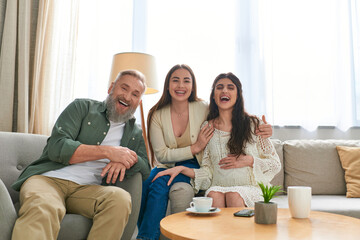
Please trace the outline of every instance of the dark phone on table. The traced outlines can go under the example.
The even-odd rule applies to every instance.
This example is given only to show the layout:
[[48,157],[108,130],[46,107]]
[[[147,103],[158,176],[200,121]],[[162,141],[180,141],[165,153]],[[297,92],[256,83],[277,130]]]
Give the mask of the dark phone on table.
[[234,213],[234,216],[241,217],[250,217],[254,215],[254,210],[252,209],[243,209],[239,211]]

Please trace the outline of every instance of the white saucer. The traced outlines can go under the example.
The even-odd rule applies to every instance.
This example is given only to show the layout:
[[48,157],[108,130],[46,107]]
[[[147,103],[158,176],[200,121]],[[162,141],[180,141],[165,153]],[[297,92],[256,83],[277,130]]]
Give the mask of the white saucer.
[[[212,214],[217,213],[221,211],[219,208],[212,208],[207,212],[198,212],[195,208],[191,207],[189,208],[188,208],[185,210],[192,213],[201,214]],[[216,209],[214,210],[212,209]],[[213,211],[210,211],[211,210]]]

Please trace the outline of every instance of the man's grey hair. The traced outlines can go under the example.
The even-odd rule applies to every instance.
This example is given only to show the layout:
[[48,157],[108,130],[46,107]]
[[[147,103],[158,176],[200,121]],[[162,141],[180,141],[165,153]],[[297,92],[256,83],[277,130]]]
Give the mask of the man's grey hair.
[[129,75],[134,77],[141,81],[144,87],[142,94],[145,92],[147,86],[146,85],[146,79],[144,75],[144,74],[137,70],[131,69],[127,70],[125,70],[118,73],[117,77],[115,78],[114,85],[115,85],[120,78],[126,75]]

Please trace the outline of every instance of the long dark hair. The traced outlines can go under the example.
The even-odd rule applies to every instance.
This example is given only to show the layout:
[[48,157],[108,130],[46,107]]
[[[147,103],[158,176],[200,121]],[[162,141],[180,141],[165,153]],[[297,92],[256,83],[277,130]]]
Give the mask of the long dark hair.
[[223,73],[218,75],[215,79],[212,86],[212,91],[210,97],[209,113],[207,117],[207,121],[217,118],[219,115],[219,110],[217,105],[214,99],[214,95],[215,87],[218,81],[222,79],[227,78],[231,80],[235,85],[237,89],[237,99],[232,112],[232,120],[231,118],[232,126],[231,135],[227,145],[231,154],[234,154],[238,156],[241,154],[245,154],[244,150],[247,142],[253,142],[252,134],[256,134],[251,130],[251,122],[253,122],[255,126],[254,129],[258,128],[259,123],[259,119],[255,116],[249,115],[245,110],[244,105],[244,101],[242,91],[242,85],[240,81],[233,73],[229,72],[230,73]]
[[155,162],[154,152],[152,147],[150,134],[151,120],[155,111],[159,110],[164,107],[171,103],[172,99],[170,94],[169,91],[169,87],[171,75],[177,70],[180,69],[185,69],[190,73],[192,80],[192,90],[190,95],[188,99],[189,102],[198,101],[200,100],[197,96],[197,92],[196,81],[195,76],[192,70],[188,65],[184,64],[177,64],[170,69],[166,76],[164,84],[163,91],[162,95],[158,102],[149,110],[147,121],[147,127],[148,127],[147,131],[151,161],[151,166],[154,166]]

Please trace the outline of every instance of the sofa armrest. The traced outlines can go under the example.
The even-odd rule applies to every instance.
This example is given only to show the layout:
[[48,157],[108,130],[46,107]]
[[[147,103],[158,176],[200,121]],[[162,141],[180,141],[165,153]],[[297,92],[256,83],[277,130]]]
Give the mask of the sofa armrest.
[[142,188],[142,177],[141,173],[136,173],[135,175],[129,178],[125,178],[122,182],[117,181],[116,186],[117,186],[125,190],[130,193],[132,201],[132,208],[127,225],[126,225],[123,235],[121,239],[123,240],[127,240],[131,239],[136,227],[140,209],[141,204]]
[[17,218],[17,215],[13,204],[9,193],[6,187],[1,179],[0,180],[0,232],[0,239],[4,239],[4,240],[8,239],[10,240],[11,238],[13,227]]

